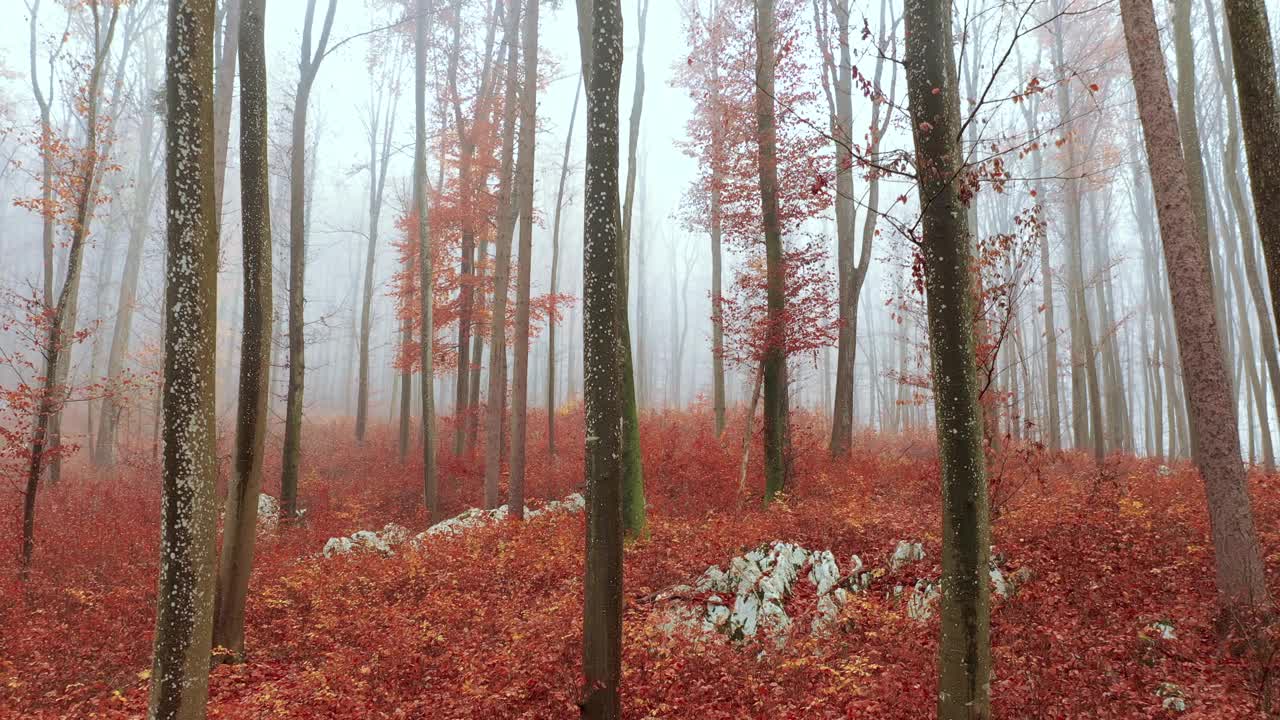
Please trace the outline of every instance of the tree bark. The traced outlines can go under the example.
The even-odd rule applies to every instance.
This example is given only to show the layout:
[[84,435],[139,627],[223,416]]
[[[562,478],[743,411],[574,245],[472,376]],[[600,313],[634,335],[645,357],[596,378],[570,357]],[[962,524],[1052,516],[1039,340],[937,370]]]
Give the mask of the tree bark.
[[413,197],[418,253],[420,332],[419,336],[423,438],[423,467],[424,501],[429,520],[433,523],[443,515],[440,511],[435,461],[436,437],[434,397],[434,367],[433,266],[430,243],[427,166],[426,73],[429,17],[434,9],[434,0],[415,0],[415,141]]
[[787,487],[790,473],[789,418],[784,317],[783,245],[778,214],[778,187],[774,98],[775,53],[774,0],[756,0],[756,88],[755,97],[758,143],[758,158],[763,232],[765,238],[767,290],[767,336],[763,362],[765,459],[766,473],[765,502],[770,502]]
[[1123,25],[1157,209],[1171,293],[1178,345],[1193,430],[1198,436],[1194,460],[1205,482],[1220,601],[1229,610],[1270,606],[1241,456],[1236,409],[1214,315],[1204,311],[1213,302],[1208,263],[1207,238],[1200,232],[1179,143],[1178,121],[1174,114],[1151,0],[1120,0]]
[[539,0],[526,0],[521,33],[524,77],[520,106],[518,193],[521,205],[519,233],[519,258],[515,323],[513,343],[513,375],[511,383],[512,406],[508,514],[515,519],[523,519],[524,505],[528,410],[530,306],[533,220],[533,204],[538,68],[538,49],[537,45]]
[[583,72],[587,90],[587,139],[585,185],[583,286],[584,306],[584,383],[586,395],[585,472],[587,487],[586,561],[584,582],[583,685],[580,716],[589,720],[617,720],[622,717],[620,697],[622,640],[624,438],[623,433],[623,348],[618,319],[621,230],[618,191],[618,96],[623,57],[623,24],[619,0],[577,0]]
[[264,26],[265,0],[245,0],[239,19],[241,72],[240,119],[241,195],[243,271],[243,326],[236,425],[234,464],[227,495],[222,546],[219,562],[213,636],[214,645],[230,650],[230,661],[243,660],[245,608],[258,522],[258,508],[268,417],[267,412],[270,372],[270,335],[272,312],[272,250],[270,221],[268,103]]
[[1280,316],[1280,204],[1274,201],[1280,197],[1280,92],[1278,88],[1273,42],[1264,0],[1225,0],[1224,5],[1229,33],[1252,194],[1271,292],[1273,312]]
[[989,512],[983,442],[983,422],[976,377],[973,325],[972,247],[966,209],[955,180],[963,170],[959,145],[960,113],[952,40],[950,4],[939,0],[907,0],[905,7],[906,31],[906,74],[916,155],[917,185],[922,213],[922,241],[937,434],[942,474],[942,590],[937,713],[940,720],[973,720],[990,718],[990,683]]
[[169,5],[166,80],[168,134],[166,138],[167,238],[163,415],[164,454],[160,567],[148,718],[155,720],[196,720],[204,717],[211,646],[214,587],[214,545],[216,533],[216,419],[214,409],[218,228],[214,197],[212,79],[213,0],[174,0]]
[[520,7],[518,0],[507,0],[504,41],[507,47],[506,85],[504,98],[502,164],[499,183],[498,218],[494,280],[494,291],[490,331],[490,360],[486,405],[484,504],[486,508],[496,508],[499,503],[500,480],[503,452],[504,405],[506,398],[506,317],[511,257],[512,236],[517,212],[515,185],[515,126],[518,98],[518,54]]
[[623,460],[624,470],[623,507],[625,530],[629,537],[642,537],[647,535],[647,517],[634,365],[632,354],[629,315],[629,260],[633,209],[637,169],[637,153],[645,83],[643,56],[649,0],[639,0],[639,39],[636,58],[636,76],[629,124],[628,165],[624,205],[622,209],[619,261],[620,265],[617,289],[619,297],[617,302],[623,388]]

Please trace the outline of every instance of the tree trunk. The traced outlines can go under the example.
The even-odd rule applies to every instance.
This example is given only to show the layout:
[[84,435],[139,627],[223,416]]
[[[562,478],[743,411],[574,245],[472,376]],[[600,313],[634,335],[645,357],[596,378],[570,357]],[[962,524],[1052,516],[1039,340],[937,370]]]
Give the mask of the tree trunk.
[[508,509],[509,517],[523,519],[524,507],[528,404],[530,308],[533,220],[533,204],[538,67],[538,49],[537,45],[539,0],[526,0],[521,34],[524,76],[524,85],[521,92],[520,107],[518,194],[522,206],[519,230],[519,258],[513,352],[511,440]]
[[629,124],[628,161],[625,196],[625,204],[622,209],[618,283],[617,290],[619,297],[617,302],[623,390],[623,463],[624,467],[623,510],[625,530],[629,537],[643,537],[647,535],[647,516],[634,366],[632,355],[628,308],[629,300],[629,258],[635,185],[636,181],[638,140],[645,85],[643,58],[649,0],[641,0],[639,7],[639,39],[636,58],[636,76]]
[[774,99],[775,51],[774,0],[756,0],[756,89],[755,93],[762,219],[766,253],[767,299],[767,336],[763,364],[765,456],[766,477],[765,502],[770,502],[787,487],[790,470],[789,421],[784,316],[783,246],[778,213],[778,188]]
[[[553,248],[550,281],[550,292],[553,297],[558,293],[558,276],[560,252],[560,228],[566,181],[569,170],[569,157],[574,136],[574,130],[582,86],[580,78],[575,95],[561,163],[561,169],[555,204],[552,239]],[[556,374],[556,329],[557,325],[555,313],[551,313],[548,318],[547,418],[548,451],[551,456],[556,455],[555,428],[556,404],[555,400]]]
[[243,325],[233,473],[228,487],[221,554],[219,559],[213,640],[215,646],[229,649],[231,661],[243,660],[245,608],[258,521],[258,503],[268,420],[267,412],[270,372],[270,335],[272,312],[272,255],[269,184],[268,101],[264,31],[265,0],[246,0],[239,19],[241,70],[241,112],[240,131],[243,280]]
[[196,720],[204,717],[211,646],[214,587],[214,545],[216,534],[216,419],[214,409],[218,227],[213,188],[212,56],[213,0],[174,0],[169,7],[166,82],[168,132],[166,173],[168,220],[165,319],[163,492],[159,582],[148,717],[160,720]]
[[316,0],[308,0],[300,58],[300,78],[295,100],[291,130],[291,147],[289,189],[290,248],[288,299],[288,349],[289,363],[284,437],[282,453],[281,488],[282,517],[291,522],[298,514],[297,486],[301,451],[301,430],[305,373],[305,315],[306,213],[306,128],[309,96],[320,63],[324,58],[338,0],[330,0],[321,35],[313,57],[311,45],[311,36]]
[[413,196],[418,252],[420,333],[419,338],[421,377],[421,395],[423,435],[422,447],[423,463],[424,501],[429,521],[435,523],[441,516],[439,503],[435,459],[436,437],[434,397],[434,367],[433,266],[431,253],[427,179],[426,67],[427,63],[428,19],[434,8],[434,0],[416,0],[415,35],[415,141]]
[[504,407],[506,398],[506,317],[513,231],[517,212],[514,170],[514,146],[518,97],[518,51],[520,6],[518,0],[506,0],[505,43],[507,47],[506,82],[504,99],[502,161],[499,184],[498,217],[493,301],[490,332],[490,360],[486,405],[484,504],[486,508],[496,508],[499,503],[500,480],[503,452]]
[[1198,437],[1194,460],[1205,482],[1220,599],[1227,609],[1269,607],[1263,564],[1253,523],[1239,440],[1236,410],[1214,315],[1204,311],[1213,302],[1208,263],[1207,239],[1200,231],[1179,146],[1178,124],[1167,82],[1153,9],[1149,0],[1121,0],[1121,8],[1126,41],[1157,210],[1169,279],[1178,345],[1193,428]]
[[954,179],[962,173],[958,134],[960,126],[959,101],[952,48],[951,5],[940,0],[906,0],[906,72],[918,171],[917,184],[922,210],[922,242],[939,451],[942,477],[942,591],[937,714],[940,720],[974,720],[990,718],[990,665],[989,513],[983,444],[983,423],[975,372],[975,341],[973,333],[972,252],[966,208]]
[[[379,86],[380,93],[373,103],[374,110],[369,127],[369,216],[368,239],[364,270],[358,343],[359,362],[358,367],[355,437],[358,444],[362,444],[367,430],[368,418],[371,332],[374,274],[381,210],[394,133],[396,109],[398,104],[398,92],[394,87],[388,91],[385,86]],[[392,96],[387,106],[382,106],[382,93],[390,92]]]
[[1224,5],[1229,33],[1252,193],[1271,292],[1273,312],[1280,316],[1280,204],[1275,201],[1280,195],[1280,91],[1278,87],[1273,43],[1265,2],[1261,0],[1225,0]]
[[617,0],[578,0],[578,24],[587,94],[583,285],[586,413],[585,472],[587,487],[586,561],[584,582],[583,685],[580,716],[589,720],[618,720],[621,716],[620,696],[622,644],[623,538],[623,363],[618,304],[621,235],[618,193],[618,92],[623,59],[623,31],[621,9]]

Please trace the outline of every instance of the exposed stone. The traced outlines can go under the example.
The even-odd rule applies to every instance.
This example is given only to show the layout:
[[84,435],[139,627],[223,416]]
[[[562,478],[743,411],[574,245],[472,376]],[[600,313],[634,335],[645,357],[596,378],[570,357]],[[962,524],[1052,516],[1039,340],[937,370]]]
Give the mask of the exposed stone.
[[799,608],[801,612],[812,613],[810,632],[823,632],[833,625],[852,594],[864,588],[862,577],[870,578],[870,573],[857,573],[863,566],[855,554],[851,563],[854,571],[842,577],[834,554],[828,550],[812,551],[791,543],[776,540],[730,560],[725,570],[712,565],[690,585],[677,585],[657,595],[655,599],[665,604],[657,626],[669,633],[681,628],[720,633],[737,640],[761,636],[772,638],[779,647],[786,644],[794,623],[787,607],[800,581],[814,586],[816,599],[812,608]]
[[[359,550],[372,551],[387,556],[394,554],[394,547],[406,543],[417,550],[430,535],[456,535],[467,529],[504,520],[509,516],[505,505],[492,510],[471,508],[456,516],[436,524],[426,530],[411,537],[408,529],[394,523],[389,523],[380,531],[360,530],[346,538],[331,538],[326,542],[322,554],[327,557]],[[580,512],[586,507],[583,495],[575,493],[562,500],[553,500],[536,509],[525,508],[525,518],[530,519],[550,514]]]
[[260,493],[258,497],[257,520],[258,531],[261,533],[269,533],[275,530],[278,526],[280,514],[280,507],[278,501],[273,497],[265,493]]
[[889,561],[889,565],[890,571],[894,572],[911,563],[923,560],[925,556],[925,552],[921,543],[911,543],[907,541],[899,541],[897,544]]

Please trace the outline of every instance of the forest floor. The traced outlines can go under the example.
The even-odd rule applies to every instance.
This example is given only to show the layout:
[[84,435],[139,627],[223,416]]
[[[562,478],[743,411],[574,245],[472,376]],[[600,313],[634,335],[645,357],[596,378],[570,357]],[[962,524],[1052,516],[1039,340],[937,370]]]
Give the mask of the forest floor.
[[[795,481],[785,502],[764,509],[737,499],[741,423],[717,441],[706,411],[646,414],[642,426],[651,536],[628,547],[625,563],[625,715],[629,718],[919,718],[933,714],[938,620],[909,618],[889,589],[939,575],[939,471],[929,437],[860,435],[852,458],[832,463],[823,449],[824,432],[813,417],[794,420]],[[428,524],[420,503],[420,465],[398,463],[391,432],[381,429],[361,448],[353,444],[348,423],[309,425],[300,494],[307,521],[260,538],[248,606],[247,663],[215,667],[210,682],[210,718],[573,718],[578,694],[584,530],[582,514],[545,515],[523,524],[497,523],[428,539],[419,551],[402,545],[392,557],[358,552],[328,559],[317,556],[328,538],[398,522],[416,533]],[[994,711],[1001,718],[1257,717],[1258,673],[1252,660],[1232,653],[1215,631],[1214,576],[1202,485],[1190,466],[1116,455],[1100,474],[1085,457],[1011,445],[994,460],[995,544],[1011,572],[1023,569],[1030,577],[1008,598],[993,598]],[[145,714],[158,560],[160,475],[148,447],[108,476],[71,462],[60,485],[46,489],[39,503],[37,563],[26,586],[16,580],[17,541],[6,541],[0,564],[0,718],[137,718]],[[822,634],[799,633],[784,647],[659,629],[656,594],[774,539],[802,544],[882,566],[900,540],[923,542],[926,559],[886,573],[842,609],[838,626]],[[547,456],[543,415],[531,422],[529,497],[554,500],[581,489],[581,414],[558,419],[560,455]],[[1254,508],[1273,582],[1280,563],[1280,485],[1276,476],[1252,476]],[[478,503],[482,479],[478,463],[442,454],[442,486],[448,516]],[[18,538],[20,495],[14,491],[0,532]],[[761,486],[756,445],[748,485]],[[275,495],[279,467],[271,465],[265,489]],[[1173,625],[1174,640],[1151,629],[1157,621]]]

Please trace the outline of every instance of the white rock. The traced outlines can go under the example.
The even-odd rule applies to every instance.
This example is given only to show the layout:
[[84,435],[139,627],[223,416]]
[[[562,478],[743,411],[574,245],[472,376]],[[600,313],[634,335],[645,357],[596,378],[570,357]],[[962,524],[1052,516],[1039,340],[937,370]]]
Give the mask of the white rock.
[[907,615],[913,619],[923,621],[931,617],[934,611],[935,600],[940,596],[938,588],[932,583],[927,581],[922,578],[917,581],[910,596],[907,601]]
[[1162,707],[1167,710],[1180,713],[1186,711],[1187,707],[1185,699],[1181,697],[1171,697],[1165,697],[1162,703]]
[[280,514],[280,507],[278,501],[273,497],[264,493],[260,493],[258,497],[257,522],[259,531],[264,531],[268,532],[276,529],[278,525]]
[[991,567],[989,571],[991,581],[993,585],[993,589],[996,594],[1003,598],[1008,598],[1008,585],[1000,568],[998,567]]
[[347,554],[353,549],[353,541],[348,537],[335,537],[329,539],[324,546],[322,553],[325,558],[329,558],[335,555]]
[[921,543],[912,543],[905,541],[899,541],[890,559],[890,571],[896,571],[910,563],[923,560],[925,556],[925,552]]
[[1158,621],[1148,626],[1149,630],[1153,631],[1160,640],[1172,641],[1177,639],[1174,625],[1166,621]]
[[[725,571],[718,566],[710,566],[693,582],[692,595],[706,594],[706,598],[689,600],[679,585],[659,595],[658,600],[671,600],[674,607],[660,614],[659,627],[669,632],[681,627],[721,633],[738,640],[763,635],[772,638],[780,647],[788,640],[793,621],[787,611],[787,604],[798,582],[807,581],[815,587],[817,599],[811,631],[823,631],[834,622],[851,595],[850,589],[839,586],[842,577],[834,556],[829,550],[813,552],[792,543],[774,541],[730,560]],[[852,589],[855,593],[863,588],[855,582]],[[861,561],[855,557],[854,567],[861,569]]]

